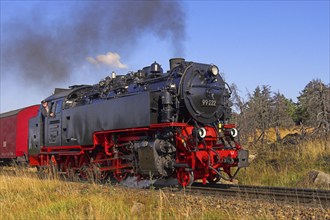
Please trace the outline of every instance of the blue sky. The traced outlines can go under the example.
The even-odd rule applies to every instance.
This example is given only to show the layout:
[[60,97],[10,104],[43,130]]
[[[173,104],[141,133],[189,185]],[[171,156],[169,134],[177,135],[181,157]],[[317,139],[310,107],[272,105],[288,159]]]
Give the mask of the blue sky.
[[[55,87],[67,87],[73,84],[93,84],[108,75],[114,70],[119,74],[125,74],[130,70],[135,71],[156,61],[162,65],[164,69],[168,69],[168,60],[173,57],[183,56],[187,60],[191,61],[216,64],[224,74],[226,80],[229,84],[235,83],[241,92],[242,96],[246,98],[247,92],[251,92],[259,85],[270,85],[272,91],[282,93],[288,98],[295,100],[306,84],[313,79],[321,79],[326,85],[330,83],[329,62],[329,1],[185,1],[180,3],[183,21],[183,29],[180,33],[185,35],[178,37],[178,43],[174,42],[176,38],[167,36],[173,34],[165,27],[167,31],[163,33],[167,37],[162,37],[162,31],[154,32],[155,29],[164,27],[164,18],[168,17],[171,22],[175,22],[174,14],[162,13],[159,27],[155,24],[149,24],[151,28],[138,27],[127,39],[127,43],[122,39],[84,39],[89,43],[88,52],[77,55],[78,51],[70,50],[75,56],[66,55],[60,59],[68,59],[75,57],[69,62],[74,63],[71,74],[58,80],[51,79],[47,82],[47,70],[42,73],[42,77],[34,83],[21,76],[23,69],[15,68],[19,60],[13,60],[9,63],[4,47],[15,46],[21,38],[21,30],[27,27],[33,27],[33,34],[44,33],[51,30],[55,36],[54,41],[65,37],[60,28],[66,21],[68,25],[75,23],[74,19],[80,19],[77,15],[77,8],[86,2],[58,1],[45,2],[33,1],[1,1],[1,102],[0,113],[38,103],[44,98],[50,95]],[[109,65],[93,65],[86,60],[89,56],[96,60],[97,56],[109,52],[117,53],[120,57],[120,62],[128,66],[125,70]],[[16,31],[6,28],[12,24],[19,24]],[[123,10],[122,16],[130,16],[130,11]],[[52,40],[47,40],[47,46],[52,45]],[[141,16],[146,13],[141,9]],[[116,43],[107,43],[108,40]]]

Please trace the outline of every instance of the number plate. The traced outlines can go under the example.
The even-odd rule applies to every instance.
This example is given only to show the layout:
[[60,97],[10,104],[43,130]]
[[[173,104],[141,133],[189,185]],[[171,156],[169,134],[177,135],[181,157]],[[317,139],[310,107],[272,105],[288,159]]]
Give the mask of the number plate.
[[216,104],[216,100],[202,99],[201,102],[201,106],[208,107],[215,107],[217,103]]

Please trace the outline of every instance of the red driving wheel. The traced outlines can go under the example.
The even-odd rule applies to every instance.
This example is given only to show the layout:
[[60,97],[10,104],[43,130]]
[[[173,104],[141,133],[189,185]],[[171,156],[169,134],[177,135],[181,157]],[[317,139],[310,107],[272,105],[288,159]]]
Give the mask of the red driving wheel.
[[179,184],[183,186],[183,187],[190,186],[194,181],[194,176],[193,171],[192,171],[181,170],[177,171],[177,177]]
[[123,155],[123,153],[118,153],[118,158],[114,160],[113,159],[112,166],[118,167],[117,168],[113,173],[113,177],[119,182],[120,182],[127,178],[128,174],[127,172],[122,172],[121,165],[123,164],[123,160],[119,157]]
[[96,156],[94,161],[96,166],[95,176],[97,180],[101,180],[101,181],[105,180],[108,176],[108,171],[101,171],[100,168],[109,166],[109,162],[105,159],[107,159],[107,157],[104,152],[99,152]]
[[88,176],[88,171],[90,163],[90,156],[86,154],[82,154],[84,155],[81,155],[79,162],[80,177],[84,180],[87,180]]

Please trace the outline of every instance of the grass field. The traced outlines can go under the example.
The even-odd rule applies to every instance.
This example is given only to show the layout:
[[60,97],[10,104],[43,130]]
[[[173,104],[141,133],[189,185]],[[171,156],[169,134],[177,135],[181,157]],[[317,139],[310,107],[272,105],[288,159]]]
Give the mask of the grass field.
[[20,176],[21,171],[14,175],[10,175],[2,173],[0,187],[1,219],[185,219],[189,218],[198,219],[215,219],[230,218],[231,214],[224,210],[219,209],[221,202],[215,207],[207,207],[210,201],[204,198],[194,199],[193,197],[183,194],[166,194],[162,191],[150,190],[141,190],[125,188],[119,186],[101,185],[86,183],[69,182],[47,179],[39,179],[31,174]]
[[253,185],[285,186],[287,187],[314,188],[330,189],[328,185],[315,185],[310,182],[307,177],[309,172],[313,170],[323,171],[324,172],[330,174],[330,138],[328,137],[323,139],[303,140],[299,141],[299,143],[294,145],[285,145],[278,143],[274,143],[267,145],[258,145],[250,147],[251,153],[255,155],[256,159],[251,162],[250,166],[242,171],[238,177],[240,183],[244,184]]
[[313,208],[292,206],[256,201],[251,201],[229,198],[222,198],[211,196],[194,196],[181,191],[179,193],[167,192],[160,190],[146,190],[125,188],[120,186],[106,185],[102,185],[90,183],[70,182],[53,179],[38,179],[35,174],[25,170],[1,170],[0,175],[0,193],[1,219],[180,219],[275,219],[301,219],[302,217],[308,219],[324,217],[330,218],[330,211],[319,208]]

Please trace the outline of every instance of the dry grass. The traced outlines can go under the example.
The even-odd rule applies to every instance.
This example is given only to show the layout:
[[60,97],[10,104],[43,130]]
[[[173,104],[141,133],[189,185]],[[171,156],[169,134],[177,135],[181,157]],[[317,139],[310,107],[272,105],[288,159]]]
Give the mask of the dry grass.
[[[280,128],[279,131],[280,138],[284,138],[286,136],[290,134],[300,134],[302,133],[302,129],[301,126],[294,126],[290,128]],[[272,143],[277,141],[276,136],[276,130],[273,128],[271,128],[266,131],[265,132],[265,138],[268,142]],[[309,134],[313,133],[314,129],[315,128],[309,127],[305,127],[304,130],[305,133]],[[257,138],[258,137],[261,135],[261,131],[257,129],[255,134]],[[248,138],[248,142],[253,142],[253,138],[252,136]]]
[[250,147],[251,152],[256,155],[256,159],[251,163],[249,167],[242,171],[239,176],[240,183],[252,185],[265,185],[276,186],[299,187],[305,188],[306,187],[329,189],[329,186],[314,186],[307,178],[309,172],[313,170],[318,170],[330,174],[330,142],[329,138],[322,138],[324,139],[306,140],[302,140],[299,144],[293,145],[274,144],[261,146],[261,145]]
[[[16,175],[8,174],[8,172],[2,172],[0,182],[0,191],[1,219],[188,219],[219,219],[228,217],[227,212],[216,212],[202,205],[197,207],[193,202],[186,202],[189,200],[188,195],[165,194],[163,191],[130,189],[117,186],[92,184],[75,182],[69,182],[53,179],[39,179],[31,173],[22,176],[22,172],[16,172]],[[173,203],[173,196],[174,200],[178,203]],[[180,202],[180,207],[176,206]]]
[[39,179],[32,173],[24,171],[19,171],[14,174],[10,172],[2,170],[0,173],[0,203],[1,209],[0,218],[3,219],[161,219],[248,219],[284,219],[291,218],[300,219],[304,217],[308,219],[313,218],[330,217],[329,210],[314,208],[299,207],[256,201],[248,201],[244,200],[201,195],[199,196],[194,196],[181,191],[179,193],[165,192],[161,190],[144,190],[124,188],[119,186],[103,185],[46,179]]

